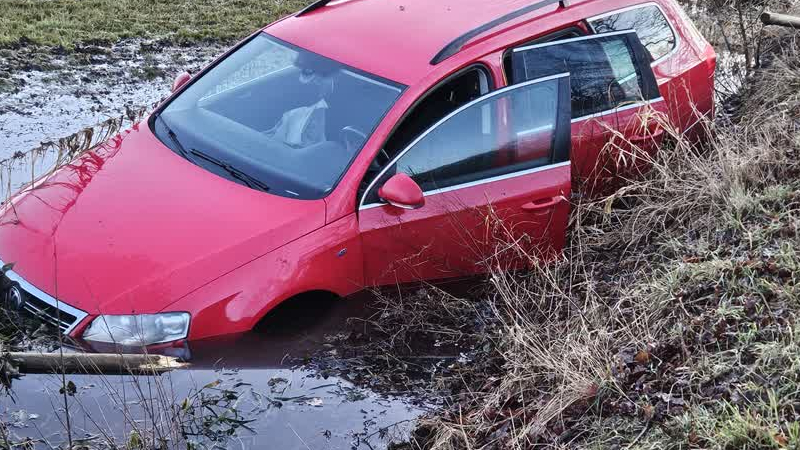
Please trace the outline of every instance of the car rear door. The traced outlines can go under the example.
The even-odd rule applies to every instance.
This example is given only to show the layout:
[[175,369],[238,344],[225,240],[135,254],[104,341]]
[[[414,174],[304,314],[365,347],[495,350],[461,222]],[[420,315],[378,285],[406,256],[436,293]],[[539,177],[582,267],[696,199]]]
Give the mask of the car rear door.
[[628,177],[639,171],[645,153],[652,155],[661,143],[664,133],[659,116],[667,111],[650,65],[649,56],[634,30],[623,31],[534,44],[513,49],[513,81],[518,82],[564,72],[570,72],[572,111],[572,163],[576,188],[592,192],[605,191],[620,177]]
[[714,117],[714,71],[716,64],[716,56],[713,50],[679,4],[670,0],[665,1],[641,3],[606,12],[594,17],[587,18],[588,25],[596,34],[631,29],[635,29],[642,43],[649,53],[651,64],[669,111],[671,124],[685,134],[691,141],[704,137],[705,129],[702,119]]
[[[461,107],[424,132],[394,158],[370,184],[359,204],[359,225],[362,236],[367,284],[380,285],[463,276],[482,272],[497,264],[506,268],[518,265],[530,258],[548,257],[562,250],[568,220],[571,171],[569,161],[570,106],[568,73],[550,76],[524,82],[489,93]],[[423,189],[425,206],[411,210],[389,205],[378,197],[378,189],[396,173],[406,173]]]

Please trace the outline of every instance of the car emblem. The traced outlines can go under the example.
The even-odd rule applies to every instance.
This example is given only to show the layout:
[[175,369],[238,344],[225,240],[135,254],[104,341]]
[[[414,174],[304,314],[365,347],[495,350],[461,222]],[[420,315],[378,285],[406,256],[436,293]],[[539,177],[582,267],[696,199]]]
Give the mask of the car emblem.
[[13,308],[18,310],[21,309],[24,303],[24,298],[21,290],[18,287],[14,286],[9,289],[7,296],[7,301],[9,305]]

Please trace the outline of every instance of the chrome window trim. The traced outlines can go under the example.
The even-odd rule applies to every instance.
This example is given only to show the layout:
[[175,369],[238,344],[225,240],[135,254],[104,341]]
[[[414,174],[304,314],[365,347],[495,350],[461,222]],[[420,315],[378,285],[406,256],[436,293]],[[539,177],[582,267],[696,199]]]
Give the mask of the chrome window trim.
[[665,12],[661,5],[655,2],[647,2],[618,9],[587,18],[586,21],[591,31],[597,35],[597,32],[592,22],[609,16],[647,7],[654,6],[659,10],[670,28],[675,41],[673,48],[667,53],[661,57],[651,62],[651,68],[655,66],[674,55],[679,50],[681,42],[681,37]]
[[[76,317],[75,322],[68,327],[63,333],[68,336],[89,314],[83,311],[63,302],[44,292],[30,283],[12,269],[5,272],[5,276],[11,281],[18,284],[24,291],[41,301],[59,310]],[[0,268],[6,264],[0,259]]]
[[647,101],[643,101],[637,102],[592,114],[573,119],[571,121],[573,124],[590,119],[602,117],[606,115],[613,114],[647,105],[658,103],[665,101],[663,97],[659,97],[652,100]]
[[413,147],[433,131],[446,122],[463,111],[470,108],[475,105],[513,90],[548,81],[568,77],[570,73],[559,74],[527,81],[526,82],[509,86],[496,90],[478,98],[460,107],[443,118],[430,127],[418,136],[389,162],[370,183],[359,201],[359,211],[365,207],[364,202],[366,198],[372,190],[374,186],[393,165]]
[[624,30],[600,34],[594,34],[572,38],[546,42],[519,47],[513,49],[513,53],[551,46],[564,44],[573,42],[577,42],[601,38],[604,37],[610,37],[635,33],[637,33],[634,29],[629,30]]
[[[494,182],[514,178],[569,165],[572,161],[564,161],[558,163],[546,165],[520,171],[510,173],[466,183],[464,183],[444,188],[427,191],[422,194],[426,197],[434,195]],[[387,203],[371,203],[360,208],[360,210],[365,210],[387,205]]]
[[521,137],[526,136],[548,130],[553,130],[554,126],[555,125],[546,125],[538,127],[521,131],[517,133],[516,134],[517,137]]

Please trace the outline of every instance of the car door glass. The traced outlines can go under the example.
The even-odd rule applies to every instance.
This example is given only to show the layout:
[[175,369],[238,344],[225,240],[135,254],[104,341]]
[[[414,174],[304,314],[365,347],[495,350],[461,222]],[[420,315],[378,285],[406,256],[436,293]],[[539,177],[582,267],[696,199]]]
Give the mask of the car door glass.
[[[568,74],[531,81],[494,92],[462,107],[425,132],[400,154],[393,164],[378,179],[384,181],[396,173],[405,173],[415,180],[425,193],[524,171],[568,160],[569,148],[569,127],[569,110],[558,106],[568,103]],[[364,204],[379,202],[376,193],[378,182],[371,187]]]
[[[359,187],[358,196],[361,197],[371,182],[392,159],[429,128],[454,111],[463,106],[488,93],[493,83],[488,71],[482,66],[477,65],[468,68],[452,76],[426,93],[410,111],[389,137],[369,167]],[[483,127],[490,123],[489,117],[483,120]]]
[[604,40],[599,43],[607,57],[616,83],[625,94],[625,98],[632,99],[636,99],[640,98],[640,88],[635,65],[632,56],[624,42],[617,40]]
[[648,66],[645,71],[639,62],[646,54],[636,38],[635,31],[629,31],[584,37],[568,40],[533,45],[514,49],[513,79],[516,81],[534,79],[563,72],[569,72],[571,80],[572,112],[574,118],[580,118],[615,109],[623,105],[649,100],[659,96],[655,78]]
[[[576,27],[571,27],[553,32],[546,35],[521,44],[520,47],[521,47],[544,43],[571,39],[587,35],[583,29]],[[504,52],[503,59],[503,70],[507,80],[509,81],[509,84],[513,84],[513,76],[512,51],[508,51]]]
[[676,45],[676,38],[673,30],[668,21],[658,6],[653,4],[648,4],[599,17],[589,18],[589,24],[596,33],[603,33],[633,29],[637,32],[642,43],[649,52],[651,61],[658,60],[672,51]]
[[473,67],[453,77],[427,94],[397,128],[384,145],[385,152],[390,156],[394,156],[402,150],[412,141],[425,131],[450,113],[489,92],[489,77],[485,69],[478,67]]

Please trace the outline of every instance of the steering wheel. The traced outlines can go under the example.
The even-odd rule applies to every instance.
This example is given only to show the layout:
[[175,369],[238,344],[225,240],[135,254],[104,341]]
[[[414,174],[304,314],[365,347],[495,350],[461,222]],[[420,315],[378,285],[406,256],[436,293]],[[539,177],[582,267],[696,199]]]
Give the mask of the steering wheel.
[[[341,137],[349,153],[351,153],[364,144],[367,138],[367,135],[354,127],[350,126],[346,126],[341,131]],[[378,171],[391,160],[389,155],[384,148],[381,148],[377,156],[370,165],[369,171],[374,172]]]
[[340,132],[341,139],[348,151],[351,152],[359,148],[367,139],[367,135],[363,132],[354,127],[350,126],[345,126]]

